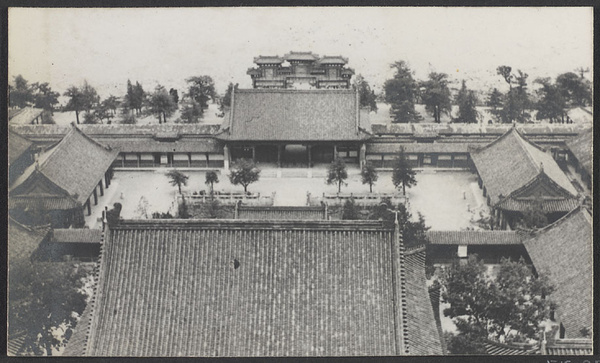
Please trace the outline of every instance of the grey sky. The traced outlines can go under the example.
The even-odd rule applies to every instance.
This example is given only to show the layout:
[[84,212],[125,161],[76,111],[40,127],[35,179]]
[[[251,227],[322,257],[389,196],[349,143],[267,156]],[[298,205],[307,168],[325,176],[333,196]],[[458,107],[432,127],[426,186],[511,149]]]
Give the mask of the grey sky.
[[84,79],[97,88],[101,96],[124,94],[127,79],[140,81],[149,91],[159,82],[168,88],[175,87],[182,91],[187,77],[206,74],[212,76],[219,92],[223,92],[228,82],[240,83],[240,87],[250,87],[250,77],[246,75],[247,68],[253,66],[253,57],[259,55],[282,55],[290,51],[312,51],[320,55],[342,55],[349,58],[349,65],[378,89],[392,73],[388,65],[397,60],[406,60],[420,79],[433,70],[450,74],[457,81],[467,79],[472,87],[505,86],[495,70],[498,65],[509,65],[530,74],[530,79],[540,76],[552,76],[581,67],[593,68],[593,10],[589,8],[212,8],[158,9],[47,9],[13,8],[9,12],[9,79],[20,73],[29,81],[49,82],[54,89],[62,93],[68,86],[80,84]]

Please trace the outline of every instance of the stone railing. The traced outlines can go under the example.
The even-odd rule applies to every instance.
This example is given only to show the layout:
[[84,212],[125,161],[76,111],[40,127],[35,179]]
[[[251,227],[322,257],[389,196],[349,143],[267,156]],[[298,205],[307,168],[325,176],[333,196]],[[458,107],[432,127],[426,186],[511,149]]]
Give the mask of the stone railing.
[[408,198],[400,193],[323,193],[322,196],[312,196],[311,193],[307,193],[307,205],[320,205],[321,203],[325,203],[330,206],[343,205],[348,199],[354,199],[356,205],[367,206],[380,204],[384,198],[389,198],[393,204],[403,203],[408,204]]
[[[213,195],[214,200],[217,200],[221,203],[227,205],[233,205],[241,201],[244,205],[267,206],[272,206],[275,196],[275,192],[269,195],[262,195],[258,193],[230,192],[215,192]],[[187,203],[205,203],[211,201],[211,195],[208,193],[195,194],[183,193]]]

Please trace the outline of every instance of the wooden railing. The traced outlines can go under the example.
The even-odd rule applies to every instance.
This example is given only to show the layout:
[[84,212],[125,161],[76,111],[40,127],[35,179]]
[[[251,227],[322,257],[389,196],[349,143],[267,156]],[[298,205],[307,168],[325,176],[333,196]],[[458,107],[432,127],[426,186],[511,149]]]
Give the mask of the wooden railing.
[[384,198],[389,198],[393,204],[402,203],[408,203],[408,198],[400,193],[324,193],[319,197],[313,197],[309,192],[307,195],[307,205],[319,205],[323,202],[329,205],[343,205],[348,199],[354,199],[355,203],[363,206],[380,204]]
[[269,206],[273,205],[274,198],[276,193],[274,192],[270,195],[262,195],[258,193],[230,192],[215,192],[212,197],[209,193],[195,194],[184,193],[184,196],[187,202],[194,203],[205,203],[210,201],[214,198],[223,204],[229,205],[233,205],[240,201],[246,205],[250,205]]

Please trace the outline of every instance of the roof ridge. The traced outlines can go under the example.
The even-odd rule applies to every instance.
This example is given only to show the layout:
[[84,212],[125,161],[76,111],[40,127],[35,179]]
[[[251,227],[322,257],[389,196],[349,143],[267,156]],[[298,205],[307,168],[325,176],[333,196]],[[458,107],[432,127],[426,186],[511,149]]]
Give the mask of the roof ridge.
[[535,170],[539,172],[543,172],[543,166],[537,163],[537,162],[531,154],[527,148],[527,144],[528,144],[535,147],[536,148],[540,151],[545,152],[542,150],[536,145],[532,143],[521,134],[516,128],[511,129],[511,132],[513,129],[516,133],[516,137],[527,157],[531,162],[534,166]]
[[537,181],[544,179],[548,181],[552,186],[556,188],[560,191],[564,193],[566,192],[569,195],[562,197],[557,197],[557,199],[562,199],[570,197],[575,198],[576,196],[571,194],[570,192],[557,183],[544,172],[543,167],[536,175],[527,182],[520,187],[511,192],[509,195],[505,196],[501,199],[494,205],[498,206],[499,205],[509,198],[517,199],[517,195],[527,188],[529,187]]
[[[76,126],[75,123],[71,123],[72,127],[71,131],[72,130],[75,130],[85,138],[90,141],[94,144],[108,151],[113,151],[113,150],[110,146],[102,144],[89,136]],[[69,135],[69,133],[66,134],[65,137]]]

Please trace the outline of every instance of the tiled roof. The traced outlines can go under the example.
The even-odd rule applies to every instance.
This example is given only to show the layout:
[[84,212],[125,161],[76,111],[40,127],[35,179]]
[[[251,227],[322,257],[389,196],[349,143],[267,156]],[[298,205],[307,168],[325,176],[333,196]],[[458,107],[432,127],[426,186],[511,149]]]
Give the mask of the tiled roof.
[[35,118],[39,117],[45,110],[38,108],[27,107],[14,114],[9,120],[10,124],[18,125],[22,125],[31,124]]
[[410,355],[442,355],[442,345],[440,341],[440,335],[436,323],[429,293],[426,283],[425,266],[425,249],[423,248],[412,252],[407,251],[404,259],[405,263],[406,284],[407,338],[407,346],[405,347]]
[[532,207],[533,203],[537,203],[543,212],[544,213],[564,212],[568,212],[577,207],[581,203],[575,198],[544,199],[537,201],[534,199],[529,198],[525,199],[514,198],[509,196],[509,197],[503,199],[495,205],[497,208],[508,211],[516,211],[523,212]]
[[[215,133],[219,130],[219,125],[213,124],[181,124],[168,123],[164,124],[138,125],[110,124],[83,124],[76,126],[87,135],[93,138],[100,136],[139,136],[137,135],[151,136],[162,133],[175,133],[181,135],[211,135]],[[11,129],[27,137],[39,135],[48,135],[65,136],[70,130],[71,126],[55,125],[11,125]]]
[[405,153],[467,153],[471,144],[465,143],[414,143],[416,142],[408,143],[388,143],[370,142],[366,144],[366,152],[372,154],[393,154],[398,153],[400,147],[404,148]]
[[33,142],[14,132],[9,129],[8,144],[8,156],[9,164],[13,164],[16,160],[28,150],[30,149],[33,144]]
[[537,271],[546,274],[556,289],[550,296],[558,305],[557,312],[558,318],[565,328],[567,338],[575,338],[582,337],[581,330],[591,326],[593,316],[592,281],[593,277],[592,250],[592,216],[584,207],[578,207],[554,223],[538,231],[534,237],[524,242],[527,251]]
[[77,324],[73,329],[73,333],[71,337],[68,341],[64,350],[61,356],[81,356],[85,355],[87,341],[90,331],[91,316],[93,301],[88,301]]
[[523,346],[523,347],[512,345],[495,342],[487,340],[484,344],[487,354],[492,355],[536,355],[540,353],[538,347],[529,347]]
[[230,140],[269,141],[322,141],[335,140],[340,141],[361,140],[368,135],[358,130],[360,114],[357,95],[355,90],[297,90],[275,89],[252,89],[248,90],[236,90],[232,98],[232,106],[228,130],[219,134],[219,138]]
[[259,64],[279,64],[283,63],[284,59],[284,58],[277,56],[264,56],[260,55],[260,56],[254,58],[254,63]]
[[24,331],[14,334],[7,335],[7,343],[6,347],[8,356],[12,356],[23,355],[23,348],[25,341],[27,335],[25,331]]
[[514,231],[497,230],[493,231],[484,230],[478,231],[471,230],[457,231],[430,231],[432,230],[426,232],[426,233],[431,245],[518,245],[523,243],[523,238],[518,232]]
[[[89,330],[82,319],[68,347],[68,355],[177,356],[310,356],[425,354],[441,354],[440,342],[425,282],[424,248],[408,250],[406,262],[400,245],[392,248],[393,232],[372,221],[303,221],[163,220],[137,220],[124,222],[108,230],[101,258],[96,294],[90,308]],[[405,301],[394,307],[393,300],[399,297]],[[397,276],[398,288],[394,288],[393,276]]]
[[553,342],[547,344],[545,354],[550,355],[559,356],[582,355],[593,355],[593,341],[590,339],[581,339],[558,339]]
[[323,207],[314,207],[306,206],[302,207],[294,206],[270,206],[266,207],[262,206],[239,206],[237,209],[237,219],[271,220],[321,220],[326,219],[326,209]]
[[100,263],[99,279],[85,355],[122,356],[315,356],[392,355],[396,354],[392,279],[390,275],[392,231],[383,229],[380,223],[353,221],[270,222],[252,221],[125,221],[107,232]]
[[77,229],[54,229],[53,232],[52,242],[59,243],[101,243],[102,233],[102,229],[89,229],[79,228]]
[[[441,135],[445,134],[492,135],[502,135],[513,127],[510,125],[487,125],[454,123],[443,123],[439,124],[429,123],[393,123],[389,125],[378,125],[377,133],[400,134],[411,134],[416,133],[418,128],[423,128]],[[542,124],[540,125],[519,125],[516,128],[526,135],[540,135],[549,134],[576,135],[587,126],[578,125],[554,124],[552,125]]]
[[68,210],[76,208],[80,206],[76,200],[68,196],[59,196],[27,195],[23,195],[13,196],[11,195],[8,200],[8,209],[20,209],[43,210]]
[[284,59],[288,60],[308,60],[312,61],[320,59],[318,58],[320,57],[316,54],[311,53],[313,52],[297,52],[291,51],[291,52],[284,55]]
[[83,205],[117,156],[119,150],[114,150],[98,143],[79,130],[76,126],[72,125],[71,130],[58,144],[41,154],[38,162],[28,167],[23,174],[15,182],[11,190],[15,195],[20,195],[20,185],[37,172],[41,173],[59,187],[66,191]]
[[514,128],[512,128],[503,135],[485,147],[471,151],[471,157],[484,184],[490,197],[492,206],[497,203],[500,195],[507,196],[532,180],[542,171],[561,188],[574,196],[577,195],[577,191],[555,161],[552,156],[527,140]]
[[175,152],[216,153],[222,153],[222,146],[218,140],[209,137],[201,138],[180,138],[179,140],[171,142],[158,141],[150,137],[130,137],[126,138],[96,138],[108,146],[121,152],[144,152],[148,153],[153,152]]
[[340,56],[324,56],[319,59],[319,63],[322,64],[344,64],[348,63],[348,59],[344,57]]
[[9,261],[16,261],[22,259],[29,259],[34,251],[38,248],[40,244],[46,237],[49,231],[49,227],[41,227],[35,228],[23,225],[9,217],[8,226],[8,247]]
[[567,141],[567,145],[571,151],[575,156],[580,165],[585,169],[588,175],[592,175],[593,161],[593,129],[587,129],[578,136],[571,140]]

